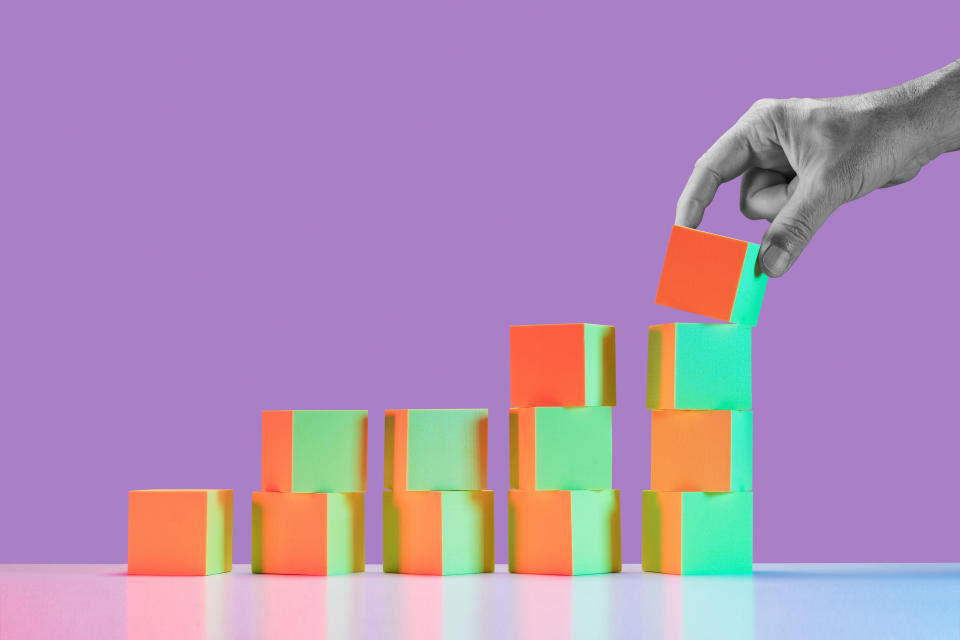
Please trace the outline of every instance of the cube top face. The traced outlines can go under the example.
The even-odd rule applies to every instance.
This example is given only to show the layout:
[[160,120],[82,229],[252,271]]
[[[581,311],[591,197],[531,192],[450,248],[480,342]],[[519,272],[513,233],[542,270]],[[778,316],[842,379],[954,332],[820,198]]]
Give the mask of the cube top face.
[[643,491],[643,570],[675,574],[713,574],[748,573],[752,571],[753,527],[753,492],[737,492],[723,493]]
[[596,490],[612,488],[612,407],[539,407],[535,408],[515,408],[510,410],[510,488],[524,490]]
[[619,495],[618,490],[586,491],[535,491],[511,490],[508,495],[510,544],[510,571],[517,573],[572,575],[617,572],[621,567]]
[[615,406],[616,398],[615,333],[613,326],[590,324],[559,324],[555,325],[515,325],[510,327],[510,369],[511,405],[515,407],[576,406]]
[[660,409],[748,410],[752,408],[752,351],[750,326],[721,324],[675,323],[650,326],[648,340],[647,409]]
[[364,496],[363,492],[304,493],[254,492],[252,499],[252,572],[257,573],[316,575],[334,575],[364,571]]
[[262,489],[269,491],[300,492],[341,492],[362,491],[366,490],[367,410],[289,410],[285,411],[264,411],[262,421]]
[[652,412],[651,449],[651,489],[661,491],[694,491],[723,492],[752,490],[752,411],[657,410]]
[[756,324],[768,277],[756,268],[760,245],[680,226],[673,226],[655,300],[656,304],[695,313],[720,320],[749,325]]
[[491,572],[494,567],[493,545],[494,540],[493,491],[383,491],[383,552],[385,572],[430,575],[446,575]]
[[206,575],[228,571],[232,568],[232,490],[136,490],[129,492],[128,543],[128,573],[147,575]]
[[385,414],[384,485],[387,489],[414,491],[482,490],[487,487],[488,409],[456,409],[422,410],[404,410],[388,410]]

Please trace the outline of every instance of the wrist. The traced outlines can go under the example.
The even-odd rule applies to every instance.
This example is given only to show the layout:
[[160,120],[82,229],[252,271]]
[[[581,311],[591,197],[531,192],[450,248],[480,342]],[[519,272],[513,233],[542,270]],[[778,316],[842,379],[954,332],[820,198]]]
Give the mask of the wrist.
[[906,109],[912,125],[925,148],[927,155],[932,159],[942,154],[960,149],[960,61],[956,61],[932,73],[897,87],[906,99]]

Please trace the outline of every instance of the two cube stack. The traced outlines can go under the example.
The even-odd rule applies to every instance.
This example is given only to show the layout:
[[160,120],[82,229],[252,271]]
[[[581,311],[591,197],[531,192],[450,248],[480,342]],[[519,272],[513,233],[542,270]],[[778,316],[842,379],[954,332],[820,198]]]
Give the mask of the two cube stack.
[[674,574],[740,573],[752,571],[753,534],[751,328],[755,324],[766,285],[766,276],[756,270],[758,245],[682,227],[673,227],[655,303],[733,323],[725,324],[679,323],[651,326],[648,336],[647,408],[652,409],[651,490],[644,492],[642,502],[643,570]]
[[364,571],[364,494],[366,487],[366,465],[368,413],[364,410],[286,410],[262,412],[262,491],[254,492],[252,498],[252,571],[256,573],[279,574],[331,575]]
[[487,489],[488,410],[483,409],[387,410],[385,418],[383,517],[383,571],[393,573],[441,575],[493,572],[494,568],[494,493]]
[[572,575],[615,572],[621,568],[619,491],[612,488],[612,408],[616,402],[614,327],[588,324],[510,326],[510,489],[508,499],[509,541],[509,570],[515,573]]

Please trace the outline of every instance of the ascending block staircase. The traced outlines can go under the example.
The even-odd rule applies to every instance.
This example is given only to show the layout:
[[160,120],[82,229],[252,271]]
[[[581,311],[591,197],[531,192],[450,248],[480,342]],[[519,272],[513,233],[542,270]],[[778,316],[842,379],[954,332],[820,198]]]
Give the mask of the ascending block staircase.
[[656,303],[739,324],[703,324],[681,323],[651,326],[648,335],[647,407],[652,410],[651,465],[651,490],[644,491],[642,503],[643,570],[674,574],[742,573],[752,571],[753,527],[752,459],[753,433],[751,351],[751,326],[756,323],[766,284],[766,276],[756,271],[757,245],[682,227],[673,227],[656,298]]
[[252,498],[252,569],[253,573],[330,575],[364,571],[364,494],[366,487],[367,410],[282,411],[264,411],[262,415],[262,491],[254,492]]
[[494,507],[493,492],[487,489],[487,447],[488,413],[486,409],[447,409],[443,410],[388,410],[385,416],[383,519],[383,570],[389,573],[444,575],[492,572],[494,568]]
[[523,325],[510,327],[510,369],[511,403],[510,417],[509,568],[514,573],[577,575],[620,571],[621,565],[619,491],[612,488],[612,408],[616,403],[614,327],[605,325],[569,324],[565,325]]

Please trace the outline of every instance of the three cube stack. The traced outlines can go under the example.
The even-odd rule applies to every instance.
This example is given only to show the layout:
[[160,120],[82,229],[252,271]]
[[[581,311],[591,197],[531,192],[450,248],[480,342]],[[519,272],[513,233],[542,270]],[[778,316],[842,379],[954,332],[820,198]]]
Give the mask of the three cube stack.
[[642,503],[643,568],[647,571],[676,574],[737,573],[752,571],[753,537],[751,327],[755,324],[766,285],[766,275],[756,272],[758,245],[682,227],[673,227],[655,302],[735,324],[680,323],[651,326],[648,335],[647,407],[652,410],[651,467],[651,490],[644,491]]
[[364,571],[364,493],[366,489],[367,411],[363,410],[287,411],[264,411],[262,415],[262,491],[252,493],[252,569],[253,573],[324,575],[344,574]]
[[386,412],[385,423],[383,515],[383,571],[391,573],[444,575],[490,572],[494,570],[494,507],[493,492],[487,489],[487,447],[488,413],[487,409],[448,409],[444,410],[391,410]]
[[509,571],[519,573],[572,575],[615,572],[621,569],[619,491],[612,488],[612,408],[616,402],[614,327],[588,324],[510,326],[510,370],[511,404],[510,416]]

